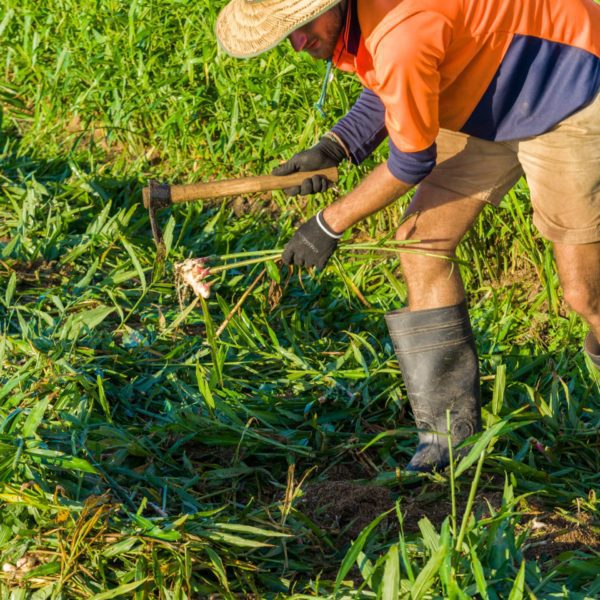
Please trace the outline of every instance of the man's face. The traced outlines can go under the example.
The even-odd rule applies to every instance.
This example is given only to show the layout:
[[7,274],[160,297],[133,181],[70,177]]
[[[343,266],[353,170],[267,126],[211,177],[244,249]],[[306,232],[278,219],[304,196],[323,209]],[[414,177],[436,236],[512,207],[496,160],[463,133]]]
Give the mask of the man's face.
[[340,2],[326,12],[291,33],[288,37],[293,47],[296,52],[305,51],[311,56],[316,59],[331,59],[335,46],[344,25],[345,6],[346,2]]

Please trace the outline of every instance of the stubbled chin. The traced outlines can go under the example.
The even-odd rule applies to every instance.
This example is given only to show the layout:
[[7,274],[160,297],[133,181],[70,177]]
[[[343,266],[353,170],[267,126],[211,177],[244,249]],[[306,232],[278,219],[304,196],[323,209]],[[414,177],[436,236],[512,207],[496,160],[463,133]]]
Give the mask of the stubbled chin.
[[325,60],[329,59],[332,53],[331,52],[327,52],[325,49],[321,48],[317,48],[313,50],[310,50],[307,52],[312,58],[317,59],[321,59]]

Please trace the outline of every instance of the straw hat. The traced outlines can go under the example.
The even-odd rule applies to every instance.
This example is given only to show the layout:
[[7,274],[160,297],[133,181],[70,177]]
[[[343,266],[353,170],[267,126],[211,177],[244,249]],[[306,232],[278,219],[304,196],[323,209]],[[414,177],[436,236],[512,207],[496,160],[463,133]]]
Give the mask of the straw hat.
[[327,11],[342,0],[231,0],[219,14],[216,25],[216,36],[221,47],[229,54],[238,58],[249,58],[260,54],[274,47],[292,32]]

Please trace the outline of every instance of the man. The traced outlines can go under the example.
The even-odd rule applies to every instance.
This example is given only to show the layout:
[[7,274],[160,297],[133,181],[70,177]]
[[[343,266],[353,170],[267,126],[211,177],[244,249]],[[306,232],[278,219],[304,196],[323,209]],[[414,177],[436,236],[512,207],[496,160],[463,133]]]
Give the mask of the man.
[[[365,88],[353,107],[316,146],[296,155],[275,172],[281,174],[335,165],[347,158],[358,164],[389,135],[389,160],[375,168],[357,188],[302,224],[284,250],[284,262],[323,268],[344,231],[419,185],[395,238],[418,240],[423,253],[401,253],[400,258],[409,293],[409,309],[388,313],[386,320],[401,368],[419,433],[419,444],[408,470],[427,471],[447,465],[449,456],[446,423],[449,409],[453,445],[481,429],[478,361],[460,274],[450,261],[435,257],[454,257],[457,245],[487,203],[496,204],[524,173],[528,180],[537,230],[552,243],[566,301],[591,327],[583,347],[592,361],[600,370],[600,33],[600,7],[591,0],[326,0],[232,0],[219,15],[216,31],[221,46],[238,58],[254,56],[288,38],[296,51],[305,51],[315,58],[332,60],[335,67],[356,73]],[[323,190],[328,183],[315,177],[291,192],[309,193]]]

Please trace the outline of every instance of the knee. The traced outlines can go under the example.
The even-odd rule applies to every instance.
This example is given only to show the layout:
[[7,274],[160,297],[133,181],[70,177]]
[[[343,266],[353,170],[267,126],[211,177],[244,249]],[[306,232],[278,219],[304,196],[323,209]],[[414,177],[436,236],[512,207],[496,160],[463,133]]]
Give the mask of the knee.
[[591,288],[583,282],[572,282],[564,287],[564,296],[565,300],[571,309],[589,321],[590,319],[595,320],[600,318],[600,300]]
[[[406,242],[409,240],[415,240],[415,229],[411,219],[408,219],[408,221],[404,221],[397,229],[395,233],[395,240],[398,242]],[[399,260],[403,270],[410,269],[412,255],[408,253],[400,251],[399,256]],[[400,246],[399,248],[401,251],[404,246]]]
[[[422,271],[446,271],[448,267],[448,260],[441,260],[455,257],[456,245],[446,238],[436,238],[431,235],[426,235],[422,229],[417,230],[413,219],[409,218],[400,225],[395,233],[395,240],[399,242],[406,242],[406,245],[399,246],[399,259],[402,267],[405,271],[415,269]],[[403,249],[408,250],[403,253]]]
[[404,220],[400,226],[397,229],[395,233],[395,240],[403,242],[404,241],[410,240],[415,238],[415,229],[414,219],[409,217],[409,218]]

